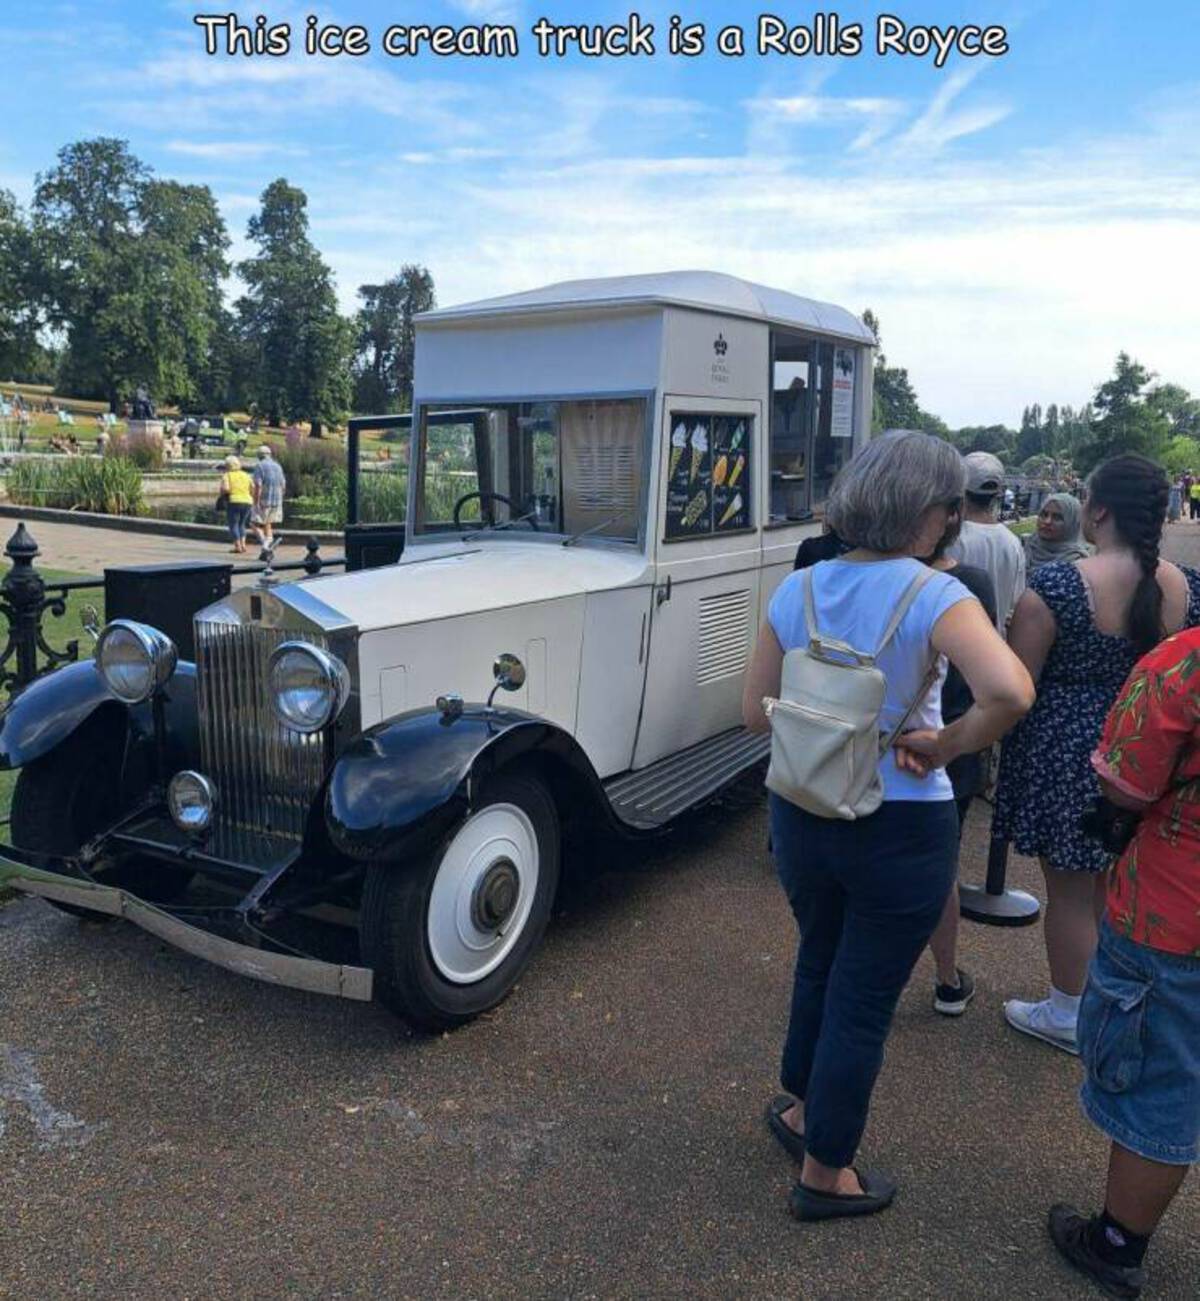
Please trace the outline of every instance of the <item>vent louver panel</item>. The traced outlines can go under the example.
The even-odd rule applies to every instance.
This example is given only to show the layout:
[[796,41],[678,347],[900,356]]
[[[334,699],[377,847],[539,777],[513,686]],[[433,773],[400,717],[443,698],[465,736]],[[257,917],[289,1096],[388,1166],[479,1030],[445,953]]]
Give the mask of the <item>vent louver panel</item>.
[[634,450],[628,447],[612,446],[581,447],[578,452],[576,489],[578,507],[583,510],[615,513],[634,509],[638,501],[639,479],[638,468]]
[[696,676],[697,684],[702,685],[743,673],[748,662],[750,643],[750,591],[743,590],[701,598],[699,605],[699,628]]

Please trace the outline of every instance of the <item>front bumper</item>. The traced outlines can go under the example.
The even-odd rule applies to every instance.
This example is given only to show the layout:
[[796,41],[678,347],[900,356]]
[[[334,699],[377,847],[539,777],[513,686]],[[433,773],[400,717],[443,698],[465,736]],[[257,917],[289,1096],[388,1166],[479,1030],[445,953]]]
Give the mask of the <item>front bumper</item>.
[[118,887],[102,884],[71,873],[66,864],[58,871],[32,863],[22,851],[4,844],[0,848],[0,885],[110,916],[121,917],[190,954],[237,973],[263,982],[339,997],[367,1001],[373,997],[373,972],[367,968],[330,963],[317,959],[272,952],[217,935],[186,922],[160,907],[141,899]]

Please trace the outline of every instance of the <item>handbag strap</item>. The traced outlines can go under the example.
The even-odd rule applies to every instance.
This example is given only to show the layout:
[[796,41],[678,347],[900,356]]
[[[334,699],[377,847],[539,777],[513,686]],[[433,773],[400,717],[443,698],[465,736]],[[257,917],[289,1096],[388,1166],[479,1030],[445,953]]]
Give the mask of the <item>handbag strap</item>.
[[900,719],[880,742],[880,755],[885,754],[900,736],[905,726],[917,708],[924,700],[936,680],[939,669],[939,655],[935,650],[928,670],[916,694]]
[[874,653],[876,658],[883,652],[898,629],[900,624],[925,585],[932,578],[933,571],[925,565],[921,565],[919,572],[915,575],[897,603],[886,626],[881,639]]

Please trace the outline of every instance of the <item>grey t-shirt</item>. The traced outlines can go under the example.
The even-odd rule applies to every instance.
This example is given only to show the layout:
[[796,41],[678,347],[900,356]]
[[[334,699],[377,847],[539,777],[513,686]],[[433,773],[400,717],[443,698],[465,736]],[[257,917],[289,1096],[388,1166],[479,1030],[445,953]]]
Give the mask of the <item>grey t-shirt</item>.
[[949,554],[961,563],[985,570],[992,579],[996,600],[996,627],[1004,635],[1014,608],[1026,585],[1026,563],[1024,549],[1018,537],[1006,526],[999,523],[985,524],[964,520],[959,538],[949,549]]
[[260,503],[262,507],[272,509],[282,507],[285,488],[285,477],[282,467],[272,459],[264,457],[258,462],[253,473],[254,481],[261,486]]

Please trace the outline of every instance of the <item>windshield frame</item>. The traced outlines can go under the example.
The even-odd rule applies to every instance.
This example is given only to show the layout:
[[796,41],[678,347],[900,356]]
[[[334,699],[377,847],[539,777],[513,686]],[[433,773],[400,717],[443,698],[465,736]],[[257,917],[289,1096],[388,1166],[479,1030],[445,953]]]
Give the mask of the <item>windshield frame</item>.
[[482,397],[415,397],[412,409],[412,438],[405,546],[442,545],[449,541],[488,542],[536,542],[561,546],[572,535],[564,531],[541,528],[536,531],[522,523],[511,527],[418,532],[416,527],[418,495],[424,483],[426,451],[424,433],[426,412],[431,409],[472,409],[527,404],[630,400],[641,400],[644,408],[641,489],[638,504],[637,538],[606,537],[595,535],[577,538],[571,546],[595,546],[645,552],[648,542],[648,516],[650,503],[653,438],[658,390],[654,389],[592,390]]

